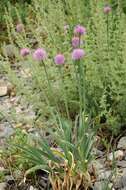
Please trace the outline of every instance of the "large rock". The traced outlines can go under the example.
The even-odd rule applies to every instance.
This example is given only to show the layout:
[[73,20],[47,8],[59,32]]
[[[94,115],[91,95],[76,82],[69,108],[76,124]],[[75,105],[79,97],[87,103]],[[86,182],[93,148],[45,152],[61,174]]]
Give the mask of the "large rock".
[[0,190],[5,190],[7,185],[6,183],[0,183]]
[[125,136],[121,138],[118,143],[117,147],[118,149],[122,149],[126,150],[126,136]]

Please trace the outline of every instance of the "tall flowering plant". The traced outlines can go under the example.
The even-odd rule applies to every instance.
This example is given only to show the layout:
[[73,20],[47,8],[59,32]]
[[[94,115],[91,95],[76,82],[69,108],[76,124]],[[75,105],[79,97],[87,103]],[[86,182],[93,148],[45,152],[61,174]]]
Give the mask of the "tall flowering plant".
[[[86,119],[86,102],[85,83],[86,85],[85,77],[84,60],[85,56],[85,52],[81,46],[82,44],[82,36],[86,34],[86,30],[83,26],[77,25],[74,30],[74,36],[72,39],[72,45],[73,49],[71,55],[72,63],[75,69],[76,82],[77,84],[79,99],[79,112],[75,118],[74,122],[70,117],[67,93],[64,84],[64,77],[62,72],[66,59],[65,55],[58,53],[53,59],[56,66],[58,67],[61,81],[61,88],[63,92],[64,96],[64,101],[67,115],[66,119],[60,116],[60,112],[56,104],[56,110],[50,109],[51,113],[55,119],[57,124],[57,128],[53,129],[46,129],[52,137],[54,143],[55,141],[55,146],[51,146],[45,139],[35,139],[36,147],[31,146],[27,144],[27,147],[20,147],[23,151],[26,159],[33,163],[34,167],[30,169],[26,172],[26,176],[30,172],[40,169],[45,170],[49,175],[50,181],[52,185],[53,190],[60,190],[64,189],[69,190],[77,189],[75,190],[84,189],[88,189],[91,185],[91,180],[90,175],[88,171],[88,166],[92,159],[92,155],[91,151],[94,143],[95,132],[92,132],[90,127],[93,124],[90,122],[88,116]],[[45,49],[41,48],[37,48],[33,53],[32,57],[35,61],[39,62],[44,69],[50,94],[53,96],[54,92],[53,86],[50,81],[50,77],[48,71],[48,69],[45,63],[48,58]],[[29,56],[30,50],[26,48],[20,50],[20,54],[24,57]],[[50,104],[48,97],[45,96],[46,101]],[[55,96],[54,101],[55,103]]]

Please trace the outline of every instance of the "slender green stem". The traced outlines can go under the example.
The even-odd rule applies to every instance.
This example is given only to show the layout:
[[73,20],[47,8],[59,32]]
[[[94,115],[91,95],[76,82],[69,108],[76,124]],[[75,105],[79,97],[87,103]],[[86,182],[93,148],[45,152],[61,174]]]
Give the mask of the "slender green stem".
[[[32,66],[31,70],[32,69],[34,73],[34,76],[36,80],[39,85],[40,89],[47,104],[49,108],[51,114],[57,126],[58,126],[57,117],[57,113],[58,113],[56,109],[52,108],[51,103],[50,105],[50,101],[46,93],[41,84],[41,82],[38,75],[38,67],[36,65],[35,63],[34,68],[31,64],[30,66]],[[46,76],[47,78],[48,74],[46,70],[47,76]],[[49,79],[48,77],[48,82],[50,82]]]
[[[57,122],[57,118],[54,110],[53,111],[51,104],[50,106],[50,102],[47,95],[41,87],[41,84],[40,86],[41,90],[43,94],[43,96],[49,108],[50,112],[52,116],[55,121],[55,122],[58,126]],[[38,78],[36,77],[37,82],[40,83]],[[36,73],[35,76],[37,76]]]
[[61,81],[62,85],[61,85],[63,88],[64,101],[67,115],[68,119],[70,119],[69,106],[68,105],[67,94],[65,88],[65,86],[63,76],[62,69],[59,65],[59,72],[61,77]]
[[80,97],[80,102],[81,108],[80,107],[81,110],[81,114],[83,110],[85,112],[86,101],[85,103],[86,99],[85,101],[85,78],[84,74],[85,76],[84,71],[84,67],[81,61],[78,61],[78,68],[79,82],[79,87],[80,85],[79,89],[80,93],[79,91]]
[[79,74],[78,75],[79,72],[77,66],[77,65],[74,64],[77,64],[79,63],[78,62],[73,64],[75,65],[74,66],[75,73],[77,86],[78,89],[79,99],[80,113],[82,112],[81,108],[82,108],[81,95],[80,83]]
[[44,67],[44,69],[46,76],[48,84],[49,92],[51,90],[52,92],[52,87],[50,82],[48,74],[45,63],[44,64],[44,60],[42,63]]
[[107,41],[108,51],[109,53],[109,15],[107,13]]
[[42,63],[44,67],[44,69],[46,76],[48,84],[48,88],[50,95],[53,95],[54,102],[58,113],[59,113],[59,110],[55,97],[52,86],[50,82],[49,76],[47,71],[46,66],[44,62],[44,60]]

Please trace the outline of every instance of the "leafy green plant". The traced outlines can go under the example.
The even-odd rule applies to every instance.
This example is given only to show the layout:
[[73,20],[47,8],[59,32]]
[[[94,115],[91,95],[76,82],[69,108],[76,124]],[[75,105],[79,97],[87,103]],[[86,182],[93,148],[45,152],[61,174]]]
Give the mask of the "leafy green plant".
[[[16,44],[19,48],[28,47],[26,46],[33,48],[33,45],[29,43],[31,37],[35,41],[38,47],[42,45],[48,49],[51,57],[55,55],[57,51],[63,52],[67,56],[66,64],[62,72],[64,84],[64,87],[66,91],[70,116],[74,119],[79,110],[77,84],[73,83],[74,79],[74,68],[70,61],[68,53],[71,51],[71,41],[73,34],[73,28],[77,23],[81,23],[87,26],[87,36],[81,40],[85,41],[81,48],[85,47],[86,55],[86,59],[84,64],[86,87],[86,95],[87,113],[91,114],[93,118],[99,118],[100,121],[103,116],[104,118],[109,130],[116,134],[117,134],[121,126],[125,124],[125,117],[126,111],[124,106],[125,98],[125,81],[124,79],[126,74],[125,69],[125,27],[125,16],[122,11],[121,1],[115,10],[112,3],[112,10],[108,15],[103,12],[103,9],[105,5],[105,1],[103,0],[98,3],[87,4],[86,0],[85,1],[86,8],[89,10],[90,15],[90,19],[87,19],[86,15],[83,15],[85,8],[82,0],[80,0],[80,4],[77,3],[76,9],[74,8],[72,0],[68,2],[64,1],[53,2],[41,0],[38,3],[33,1],[31,9],[33,14],[36,19],[31,18],[26,20],[25,33],[16,34],[15,29],[15,24],[11,18],[11,15],[6,14],[6,18],[10,42]],[[36,111],[38,120],[44,119],[44,116],[50,118],[49,113],[49,107],[45,102],[43,94],[41,90],[44,89],[48,95],[52,107],[55,107],[54,103],[52,93],[49,93],[43,70],[29,59],[26,63],[20,65],[24,71],[28,67],[32,76],[32,86],[30,87],[26,85],[27,83],[25,79],[20,78],[20,83],[17,79],[13,72],[12,76],[9,68],[8,68],[10,79],[17,87],[18,93],[22,94],[26,97],[28,102],[32,104]],[[58,77],[60,77],[59,70],[53,66],[53,61],[50,59],[47,64],[48,70],[49,78],[53,87],[53,93],[60,111],[64,117],[66,108],[66,103],[64,103],[64,93],[58,86],[57,81],[59,81]],[[64,34],[64,25],[68,24],[69,28],[66,34]],[[18,47],[17,50],[17,56],[15,62],[21,59],[18,53]],[[76,11],[81,7],[82,11]],[[57,22],[57,15],[59,15],[59,18]],[[18,14],[19,22],[21,19]],[[42,107],[46,108],[43,111]],[[28,37],[30,32],[30,38]]]
[[19,156],[21,154],[21,150],[20,150],[16,147],[11,146],[14,144],[24,147],[28,142],[30,143],[29,137],[28,136],[26,132],[24,132],[20,129],[15,129],[15,134],[14,132],[13,136],[9,137],[9,139],[7,141],[7,147],[5,147],[2,149],[1,150],[1,159],[3,159],[3,163],[6,169],[7,167],[8,171],[10,169],[11,172],[18,168],[19,170],[23,171],[29,167],[29,166],[28,162]]
[[36,147],[31,146],[27,145],[27,148],[16,145],[23,150],[25,158],[35,165],[34,167],[26,171],[26,175],[36,170],[41,169],[46,171],[49,175],[52,186],[54,190],[63,188],[67,190],[74,189],[72,188],[79,189],[86,189],[91,185],[91,181],[90,176],[88,172],[88,166],[92,159],[91,151],[93,146],[95,134],[91,132],[89,127],[89,123],[85,121],[83,117],[77,118],[74,128],[71,123],[60,118],[59,119],[59,127],[55,131],[49,130],[52,136],[54,141],[57,145],[57,147],[51,147],[46,140],[36,139]]

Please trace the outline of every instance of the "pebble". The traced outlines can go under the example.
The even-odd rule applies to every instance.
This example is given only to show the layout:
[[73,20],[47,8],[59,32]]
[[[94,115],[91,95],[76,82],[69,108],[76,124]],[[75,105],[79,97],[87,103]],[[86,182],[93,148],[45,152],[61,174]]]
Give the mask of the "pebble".
[[113,187],[112,183],[109,183],[108,185],[108,181],[97,181],[99,182],[95,182],[93,189],[94,190],[101,190],[106,189],[104,190],[108,189],[106,190],[111,189],[114,190],[114,188],[112,189],[112,185]]
[[119,150],[117,151],[113,152],[115,153],[111,153],[108,155],[108,159],[109,161],[113,161],[114,159],[117,160],[122,160],[124,156],[124,155],[123,151]]
[[126,168],[123,168],[123,169],[120,175],[119,176],[118,174],[113,182],[115,189],[119,189],[124,188],[126,187]]
[[11,136],[14,132],[14,130],[10,125],[8,122],[4,122],[3,124],[0,124],[0,138],[7,138]]
[[8,182],[6,183],[10,185],[14,183],[15,181],[13,177],[14,176],[8,175],[6,176],[5,177],[5,181]]
[[6,96],[8,92],[8,88],[6,84],[2,81],[0,81],[0,97],[5,96]]
[[98,181],[103,180],[107,180],[111,177],[112,171],[110,170],[106,170],[106,172],[104,168],[103,170],[99,170],[99,174],[97,178],[97,180],[100,180]]
[[6,96],[9,95],[7,96],[11,96],[15,95],[16,91],[15,93],[15,88],[14,87],[11,83],[3,81],[4,80],[0,80],[0,97]]
[[115,184],[114,183],[114,187],[117,189],[120,189],[125,187],[126,189],[126,176],[123,176],[118,179],[117,180]]
[[118,143],[117,147],[118,149],[122,149],[126,150],[126,136],[125,136],[121,138]]
[[122,168],[126,168],[126,160],[121,160],[123,161],[117,161],[116,164],[117,166]]
[[93,148],[93,152],[92,150],[93,155],[95,155],[97,157],[102,157],[104,153],[100,150],[96,149],[98,148]]
[[30,186],[29,190],[35,190],[33,186]]

